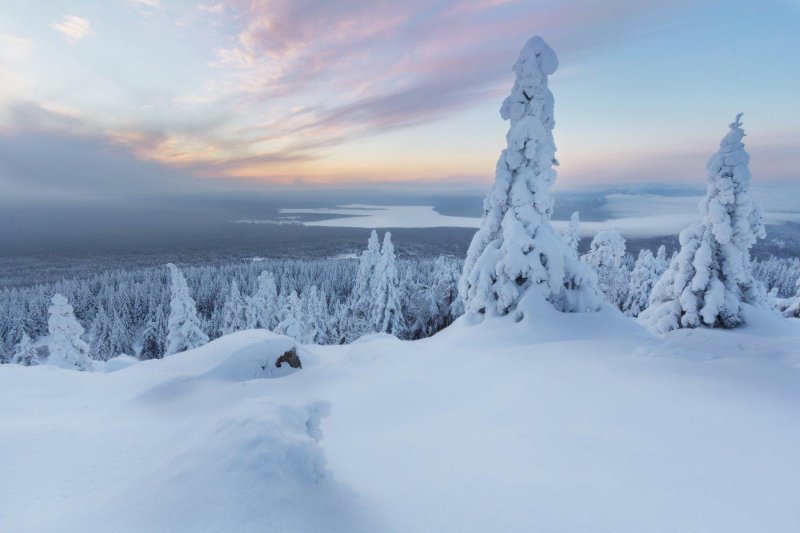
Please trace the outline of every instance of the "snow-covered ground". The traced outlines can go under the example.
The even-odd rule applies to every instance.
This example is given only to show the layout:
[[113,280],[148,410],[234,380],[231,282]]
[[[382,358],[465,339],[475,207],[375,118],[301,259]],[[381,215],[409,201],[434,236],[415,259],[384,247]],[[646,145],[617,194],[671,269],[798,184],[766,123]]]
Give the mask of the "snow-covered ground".
[[239,332],[192,351],[147,363],[118,358],[92,374],[49,367],[0,366],[0,523],[3,531],[526,531],[622,531],[800,532],[800,322],[748,310],[746,327],[733,331],[679,330],[660,340],[633,321],[611,311],[566,315],[544,309],[534,321],[515,323],[509,317],[467,325],[465,318],[431,338],[409,343],[379,334],[346,346],[312,346],[302,351],[304,369],[273,374],[263,364],[292,343],[262,330]]

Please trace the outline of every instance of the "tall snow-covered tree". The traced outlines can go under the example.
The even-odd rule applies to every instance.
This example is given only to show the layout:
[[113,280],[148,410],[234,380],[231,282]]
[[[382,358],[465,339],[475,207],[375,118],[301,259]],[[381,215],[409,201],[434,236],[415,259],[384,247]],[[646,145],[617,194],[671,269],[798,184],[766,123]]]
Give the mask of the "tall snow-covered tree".
[[390,333],[396,336],[402,336],[405,327],[400,300],[400,286],[396,264],[396,260],[390,232],[385,232],[380,259],[375,270],[375,280],[373,290],[372,327],[375,332]]
[[575,257],[578,257],[578,249],[580,241],[580,217],[578,211],[574,211],[571,216],[567,227],[564,234],[564,239],[568,247],[573,253]]
[[765,237],[762,212],[750,196],[751,175],[748,167],[749,157],[742,142],[744,135],[740,113],[719,145],[720,149],[708,162],[708,183],[706,195],[699,207],[702,221],[689,227],[680,234],[680,250],[654,288],[648,308],[641,317],[654,331],[663,332],[679,328],[692,328],[700,326],[731,328],[743,324],[742,304],[767,306],[766,290],[762,283],[752,276],[750,261],[750,249],[757,240]]
[[437,316],[434,326],[436,332],[449,325],[463,313],[463,304],[457,290],[459,275],[457,262],[440,255],[434,265],[434,277],[431,289],[432,295],[438,309]]
[[655,258],[657,265],[658,270],[658,274],[660,277],[667,268],[669,264],[670,259],[667,258],[665,245],[661,244],[658,248]]
[[626,247],[625,240],[617,230],[604,230],[597,233],[591,243],[589,251],[581,258],[583,262],[591,267],[597,273],[598,286],[609,302],[616,307],[621,308],[626,296],[628,281],[628,274],[625,268],[625,259]]
[[354,286],[351,295],[351,305],[353,314],[358,317],[368,318],[372,305],[373,289],[376,269],[381,257],[380,243],[377,232],[373,230],[370,235],[367,248],[362,252]]
[[275,332],[292,337],[300,342],[307,341],[306,336],[306,329],[304,325],[303,309],[302,302],[295,290],[292,290],[289,295],[285,297],[280,321],[276,327]]
[[171,290],[170,313],[168,321],[168,331],[166,355],[170,355],[199,347],[209,342],[208,336],[203,332],[200,320],[197,315],[196,305],[189,292],[188,286],[182,272],[171,262],[168,266],[171,276]]
[[164,358],[165,350],[165,342],[168,337],[168,330],[167,319],[163,309],[160,305],[153,308],[147,320],[143,334],[140,358],[144,360]]
[[126,325],[127,321],[122,316],[123,312],[113,305],[109,306],[112,312],[108,312],[104,304],[100,302],[92,327],[93,337],[91,347],[91,353],[94,359],[105,361],[120,354],[133,354],[132,343],[132,337],[130,333],[130,324]]
[[627,315],[633,317],[637,317],[647,306],[652,289],[661,274],[659,261],[653,255],[651,251],[647,249],[641,249],[630,276],[626,299],[622,308],[623,312]]
[[517,78],[512,90],[501,106],[501,118],[511,121],[505,149],[497,162],[495,182],[485,202],[482,223],[470,245],[459,287],[467,311],[474,313],[506,314],[515,310],[520,317],[525,313],[520,307],[523,298],[548,302],[561,311],[575,312],[599,309],[601,302],[594,273],[577,259],[562,238],[550,224],[553,202],[548,190],[556,179],[555,145],[552,134],[554,100],[548,86],[548,76],[556,70],[558,63],[555,53],[540,37],[533,37],[527,42],[513,68]]
[[48,346],[50,355],[49,363],[53,365],[71,369],[84,370],[90,370],[91,364],[88,355],[90,346],[80,337],[84,334],[84,329],[75,318],[72,307],[64,296],[56,293],[52,298],[52,304],[49,308],[48,330],[50,337]]
[[39,365],[38,352],[36,348],[27,333],[23,333],[22,337],[16,348],[14,353],[13,362],[24,366],[34,366]]
[[274,277],[269,271],[263,271],[259,276],[257,281],[258,285],[253,295],[247,299],[247,328],[252,329],[259,328],[272,329],[276,326],[280,307],[279,306],[277,288]]
[[316,285],[312,285],[304,295],[302,301],[303,315],[305,326],[305,337],[297,340],[306,344],[311,343],[324,344],[329,342],[329,335],[330,331],[328,310],[324,295],[321,294]]
[[240,291],[236,280],[231,280],[230,288],[223,308],[223,322],[221,328],[221,333],[225,335],[246,329],[247,325],[247,305]]
[[791,318],[791,317],[800,318],[800,279],[799,277],[796,284],[797,286],[797,293],[793,297],[788,300],[788,304],[786,308],[783,312],[784,316]]

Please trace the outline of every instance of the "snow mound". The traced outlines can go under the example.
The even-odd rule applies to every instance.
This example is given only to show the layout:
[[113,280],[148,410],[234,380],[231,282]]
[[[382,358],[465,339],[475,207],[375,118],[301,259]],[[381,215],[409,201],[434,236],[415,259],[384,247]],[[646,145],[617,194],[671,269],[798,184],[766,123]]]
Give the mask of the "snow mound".
[[0,446],[3,468],[0,493],[14,493],[16,498],[0,498],[0,522],[4,531],[374,531],[379,530],[353,491],[334,479],[319,441],[323,438],[323,419],[332,412],[330,404],[312,397],[299,400],[271,393],[280,380],[257,379],[288,374],[285,364],[268,371],[260,369],[266,363],[272,366],[280,355],[292,349],[307,355],[292,339],[255,329],[224,337],[200,348],[161,359],[131,364],[127,356],[112,359],[95,374],[46,366],[3,365],[0,369],[0,426],[3,430]]
[[101,372],[108,373],[115,372],[129,367],[139,362],[137,358],[125,354],[121,354],[108,360],[105,364],[98,368]]
[[[205,375],[212,378],[233,381],[245,381],[253,379],[274,378],[285,376],[300,369],[302,358],[300,349],[292,338],[264,331],[257,340],[245,343],[239,348],[230,352],[220,364],[208,371]],[[243,331],[229,336],[236,340],[249,340],[252,336]]]

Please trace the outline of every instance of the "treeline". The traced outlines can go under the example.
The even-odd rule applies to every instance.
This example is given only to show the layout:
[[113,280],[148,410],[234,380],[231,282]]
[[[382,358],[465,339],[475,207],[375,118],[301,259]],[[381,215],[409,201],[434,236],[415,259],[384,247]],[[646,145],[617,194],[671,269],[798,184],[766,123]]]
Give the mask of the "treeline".
[[[349,342],[369,332],[385,331],[404,339],[415,339],[431,335],[450,324],[461,312],[457,294],[457,283],[462,261],[451,257],[432,259],[395,259],[389,234],[384,238],[383,254],[374,231],[368,247],[359,261],[343,259],[299,260],[267,260],[216,266],[196,266],[182,269],[203,333],[212,340],[224,334],[250,327],[264,327],[289,334],[304,343],[336,344]],[[119,354],[133,355],[142,359],[161,358],[167,353],[172,294],[170,272],[166,267],[106,272],[83,279],[65,279],[60,282],[0,290],[0,357],[5,362],[11,361],[25,335],[36,345],[44,345],[49,335],[48,322],[53,295],[61,294],[72,307],[75,319],[85,331],[82,337],[88,345],[91,359],[106,360]]]
[[[176,282],[166,267],[111,271],[85,278],[0,291],[0,361],[31,361],[49,345],[54,304],[60,314],[71,314],[81,331],[72,342],[85,342],[90,359],[105,360],[123,353],[143,359],[160,358],[179,349],[170,349],[170,342],[185,349],[194,345],[175,341],[170,322],[181,321],[176,305],[192,309],[196,316],[196,338],[212,340],[230,332],[251,328],[265,328],[295,337],[302,343],[335,344],[348,343],[369,332],[387,332],[406,340],[430,336],[453,322],[464,310],[456,288],[463,265],[461,258],[443,257],[436,259],[395,259],[390,235],[386,234],[382,247],[374,231],[359,260],[337,259],[305,260],[266,260],[215,266],[186,267],[178,272],[186,287],[184,302],[175,302]],[[636,258],[626,252],[625,241],[616,231],[603,231],[594,238],[588,252],[579,258],[597,272],[599,285],[607,300],[626,314],[634,317],[647,307],[651,291],[670,261],[663,246],[655,252],[642,249]],[[777,312],[796,314],[800,258],[772,258],[752,261],[753,274],[770,292],[770,301]],[[577,256],[577,215],[565,238]],[[52,299],[58,293],[67,301],[55,305]]]

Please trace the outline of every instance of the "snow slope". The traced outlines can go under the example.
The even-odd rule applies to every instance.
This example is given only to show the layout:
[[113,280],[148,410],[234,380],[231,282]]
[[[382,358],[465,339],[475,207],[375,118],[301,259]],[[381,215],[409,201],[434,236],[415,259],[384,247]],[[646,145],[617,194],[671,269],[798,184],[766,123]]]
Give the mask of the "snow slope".
[[566,315],[542,309],[535,323],[498,319],[467,325],[465,318],[432,338],[407,343],[379,334],[347,346],[313,346],[302,352],[304,369],[267,379],[256,379],[264,353],[282,351],[290,341],[263,331],[244,331],[168,359],[117,366],[109,373],[81,373],[49,367],[0,366],[0,496],[0,524],[12,531],[112,530],[117,531],[638,531],[800,531],[800,423],[800,323],[748,310],[748,326],[735,331],[679,330],[660,340],[617,312]]

